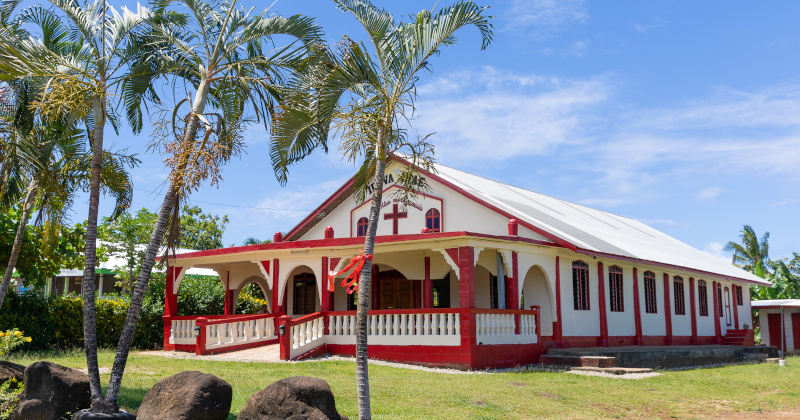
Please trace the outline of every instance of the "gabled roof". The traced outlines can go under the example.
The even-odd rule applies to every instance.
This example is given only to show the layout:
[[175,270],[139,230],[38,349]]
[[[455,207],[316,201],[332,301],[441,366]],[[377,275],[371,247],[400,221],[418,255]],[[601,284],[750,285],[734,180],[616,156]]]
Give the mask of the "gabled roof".
[[[425,173],[432,179],[507,217],[516,219],[522,224],[556,243],[579,253],[631,260],[712,274],[766,285],[770,283],[733,265],[719,260],[636,220],[576,204],[475,175],[442,165],[435,164],[436,174]],[[330,210],[341,202],[342,196],[351,194],[352,179],[286,235],[288,240],[293,240],[323,218]],[[401,163],[408,164],[403,158],[397,158]]]

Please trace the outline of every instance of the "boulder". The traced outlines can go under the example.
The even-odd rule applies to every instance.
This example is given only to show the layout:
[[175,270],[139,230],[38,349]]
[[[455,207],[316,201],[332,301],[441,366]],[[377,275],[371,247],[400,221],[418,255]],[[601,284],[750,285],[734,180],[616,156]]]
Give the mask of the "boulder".
[[32,363],[25,369],[23,377],[24,384],[18,405],[8,418],[15,420],[39,419],[44,420],[56,420],[68,413],[72,413],[89,407],[91,402],[90,386],[88,375],[79,371],[45,361]]
[[253,420],[286,419],[339,420],[348,418],[339,414],[336,409],[334,396],[327,382],[318,378],[298,376],[284,379],[274,382],[264,389],[252,395],[247,401],[238,416],[236,420]]
[[185,371],[166,378],[158,382],[146,393],[136,415],[139,420],[159,420],[163,419],[180,420],[225,420],[229,416],[232,399],[232,388],[230,384],[215,376],[196,371]]
[[9,389],[16,389],[19,383],[23,381],[25,366],[10,362],[4,361],[0,361],[0,384],[1,384],[13,378],[16,379],[17,383],[12,383]]

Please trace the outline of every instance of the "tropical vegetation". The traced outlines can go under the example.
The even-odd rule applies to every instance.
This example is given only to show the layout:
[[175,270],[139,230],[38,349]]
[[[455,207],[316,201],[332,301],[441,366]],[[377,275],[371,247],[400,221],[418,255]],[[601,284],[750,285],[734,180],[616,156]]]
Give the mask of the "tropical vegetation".
[[786,258],[772,260],[769,256],[769,232],[765,232],[760,239],[753,228],[748,225],[744,225],[740,235],[740,242],[731,241],[726,244],[724,250],[733,254],[733,264],[760,277],[765,279],[772,283],[771,287],[761,286],[751,286],[751,298],[757,300],[774,299],[800,299],[800,253],[795,252],[790,260]]

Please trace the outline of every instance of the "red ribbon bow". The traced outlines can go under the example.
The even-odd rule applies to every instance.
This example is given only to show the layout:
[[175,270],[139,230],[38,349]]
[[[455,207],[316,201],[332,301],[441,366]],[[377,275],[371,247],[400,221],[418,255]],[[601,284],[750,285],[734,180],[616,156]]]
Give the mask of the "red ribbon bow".
[[341,285],[346,288],[347,293],[351,294],[357,290],[361,271],[367,259],[371,261],[373,256],[364,254],[363,250],[359,250],[360,255],[352,258],[347,266],[339,272],[330,271],[328,276],[329,282],[329,286],[328,290],[333,293],[334,289],[334,280],[336,276],[343,274],[352,269],[354,270],[342,281]]

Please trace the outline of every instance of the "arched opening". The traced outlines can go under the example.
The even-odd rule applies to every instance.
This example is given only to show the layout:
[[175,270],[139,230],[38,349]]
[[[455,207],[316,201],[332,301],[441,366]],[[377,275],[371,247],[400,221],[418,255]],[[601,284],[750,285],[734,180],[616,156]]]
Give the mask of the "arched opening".
[[[239,289],[234,291],[234,301],[237,314],[271,313],[273,308],[272,297],[265,279],[257,276],[253,276],[248,278],[244,281]],[[262,308],[263,305],[267,305],[265,309]]]
[[437,209],[433,208],[426,212],[426,227],[432,232],[441,232],[440,213]]
[[218,277],[212,276],[196,276],[186,275],[178,285],[177,298],[177,316],[184,316],[207,315],[223,315],[225,307],[225,293],[223,283]]
[[318,281],[312,269],[307,266],[302,265],[294,268],[288,276],[286,283],[283,304],[287,314],[291,316],[301,316],[317,312],[321,310],[321,305],[317,282]]
[[532,306],[540,306],[540,323],[542,336],[552,336],[554,319],[553,312],[554,307],[552,294],[548,280],[543,270],[538,266],[534,266],[529,269],[524,278],[522,287],[521,308],[528,309]]
[[497,278],[486,268],[481,265],[476,265],[474,272],[475,294],[475,308],[498,308],[498,291]]
[[365,217],[361,217],[357,222],[357,236],[359,237],[366,236],[368,225],[368,219]]

